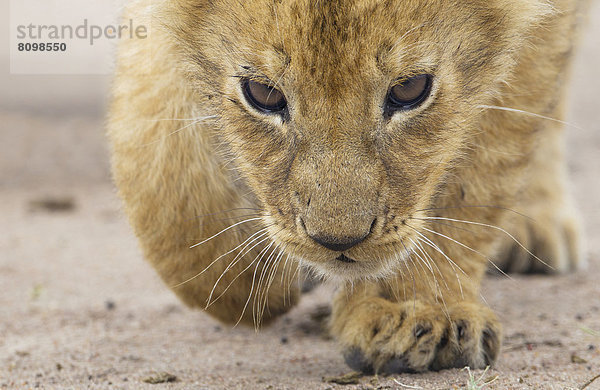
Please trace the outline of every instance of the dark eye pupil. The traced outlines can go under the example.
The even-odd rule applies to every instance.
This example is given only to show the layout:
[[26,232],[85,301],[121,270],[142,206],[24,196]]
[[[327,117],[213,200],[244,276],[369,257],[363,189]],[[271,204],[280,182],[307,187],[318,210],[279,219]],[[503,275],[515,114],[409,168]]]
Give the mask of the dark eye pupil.
[[264,112],[277,112],[282,110],[286,107],[287,103],[283,94],[283,93],[276,89],[264,84],[250,80],[247,80],[243,86],[245,95],[248,102],[258,109]]
[[428,97],[431,87],[431,76],[427,75],[420,75],[408,79],[401,83],[395,85],[391,88],[388,99],[389,106],[394,109],[408,109],[413,108],[420,104]]

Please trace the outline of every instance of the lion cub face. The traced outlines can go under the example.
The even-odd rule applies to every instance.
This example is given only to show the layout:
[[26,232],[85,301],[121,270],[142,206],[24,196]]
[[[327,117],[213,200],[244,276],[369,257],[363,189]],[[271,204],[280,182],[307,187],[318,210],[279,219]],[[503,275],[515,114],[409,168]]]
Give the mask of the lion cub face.
[[485,104],[500,80],[507,76],[524,26],[543,10],[536,2],[488,0],[459,2],[416,0],[408,1],[368,0],[312,1],[307,0],[205,1],[176,1],[179,24],[171,27],[185,58],[190,79],[199,93],[199,107],[219,117],[214,130],[219,143],[225,144],[238,172],[258,200],[272,237],[281,247],[328,275],[350,278],[381,274],[398,262],[415,239],[419,216],[432,206],[457,158],[467,153],[470,138],[477,130],[478,105]]

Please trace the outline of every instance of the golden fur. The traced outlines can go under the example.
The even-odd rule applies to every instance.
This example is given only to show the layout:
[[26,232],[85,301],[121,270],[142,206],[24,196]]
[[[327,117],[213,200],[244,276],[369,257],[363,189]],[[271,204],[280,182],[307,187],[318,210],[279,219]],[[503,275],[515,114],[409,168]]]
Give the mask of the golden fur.
[[[479,285],[488,265],[508,271],[568,271],[581,263],[576,220],[566,189],[561,124],[549,118],[562,119],[566,76],[583,2],[576,0],[211,0],[160,0],[151,3],[135,0],[127,7],[126,16],[152,26],[149,39],[123,41],[120,46],[108,130],[112,147],[114,179],[145,255],[166,282],[187,305],[203,308],[224,322],[267,322],[289,309],[299,298],[296,267],[300,263],[341,284],[333,305],[331,332],[340,342],[349,365],[362,371],[397,372],[468,366],[480,368],[495,362],[501,343],[501,326],[492,311],[479,301]],[[385,118],[380,109],[393,80],[425,73],[434,75],[431,95],[421,107]],[[290,114],[285,118],[255,112],[244,99],[239,82],[245,78],[273,84],[286,96]],[[318,244],[308,236],[357,237],[367,232],[367,239],[344,252],[354,263],[337,261],[339,254]]]

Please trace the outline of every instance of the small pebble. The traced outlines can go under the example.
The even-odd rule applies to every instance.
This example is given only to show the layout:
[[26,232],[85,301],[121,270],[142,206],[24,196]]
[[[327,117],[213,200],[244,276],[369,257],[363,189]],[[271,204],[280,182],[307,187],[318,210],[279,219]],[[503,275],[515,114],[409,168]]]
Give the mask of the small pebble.
[[571,356],[571,362],[573,363],[580,364],[584,364],[588,361],[580,357],[574,353]]
[[75,202],[72,198],[68,197],[60,198],[55,198],[49,197],[47,198],[37,199],[29,202],[29,210],[35,212],[39,211],[48,212],[68,212],[73,211],[76,207]]
[[164,372],[159,372],[161,373],[156,373],[144,379],[143,378],[143,382],[151,384],[159,384],[176,382],[178,378],[174,375]]
[[329,383],[333,383],[343,385],[359,384],[359,379],[363,377],[363,374],[359,372],[351,372],[344,375],[335,377],[322,377],[323,382]]

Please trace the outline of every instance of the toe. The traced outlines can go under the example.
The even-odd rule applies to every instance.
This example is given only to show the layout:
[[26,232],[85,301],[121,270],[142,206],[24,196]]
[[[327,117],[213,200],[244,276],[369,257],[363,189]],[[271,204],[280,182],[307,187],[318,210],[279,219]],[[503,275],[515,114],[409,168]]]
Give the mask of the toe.
[[343,354],[346,364],[351,368],[356,371],[362,372],[366,374],[370,374],[374,373],[373,366],[370,361],[361,350],[360,348],[356,347],[351,347],[344,350]]

